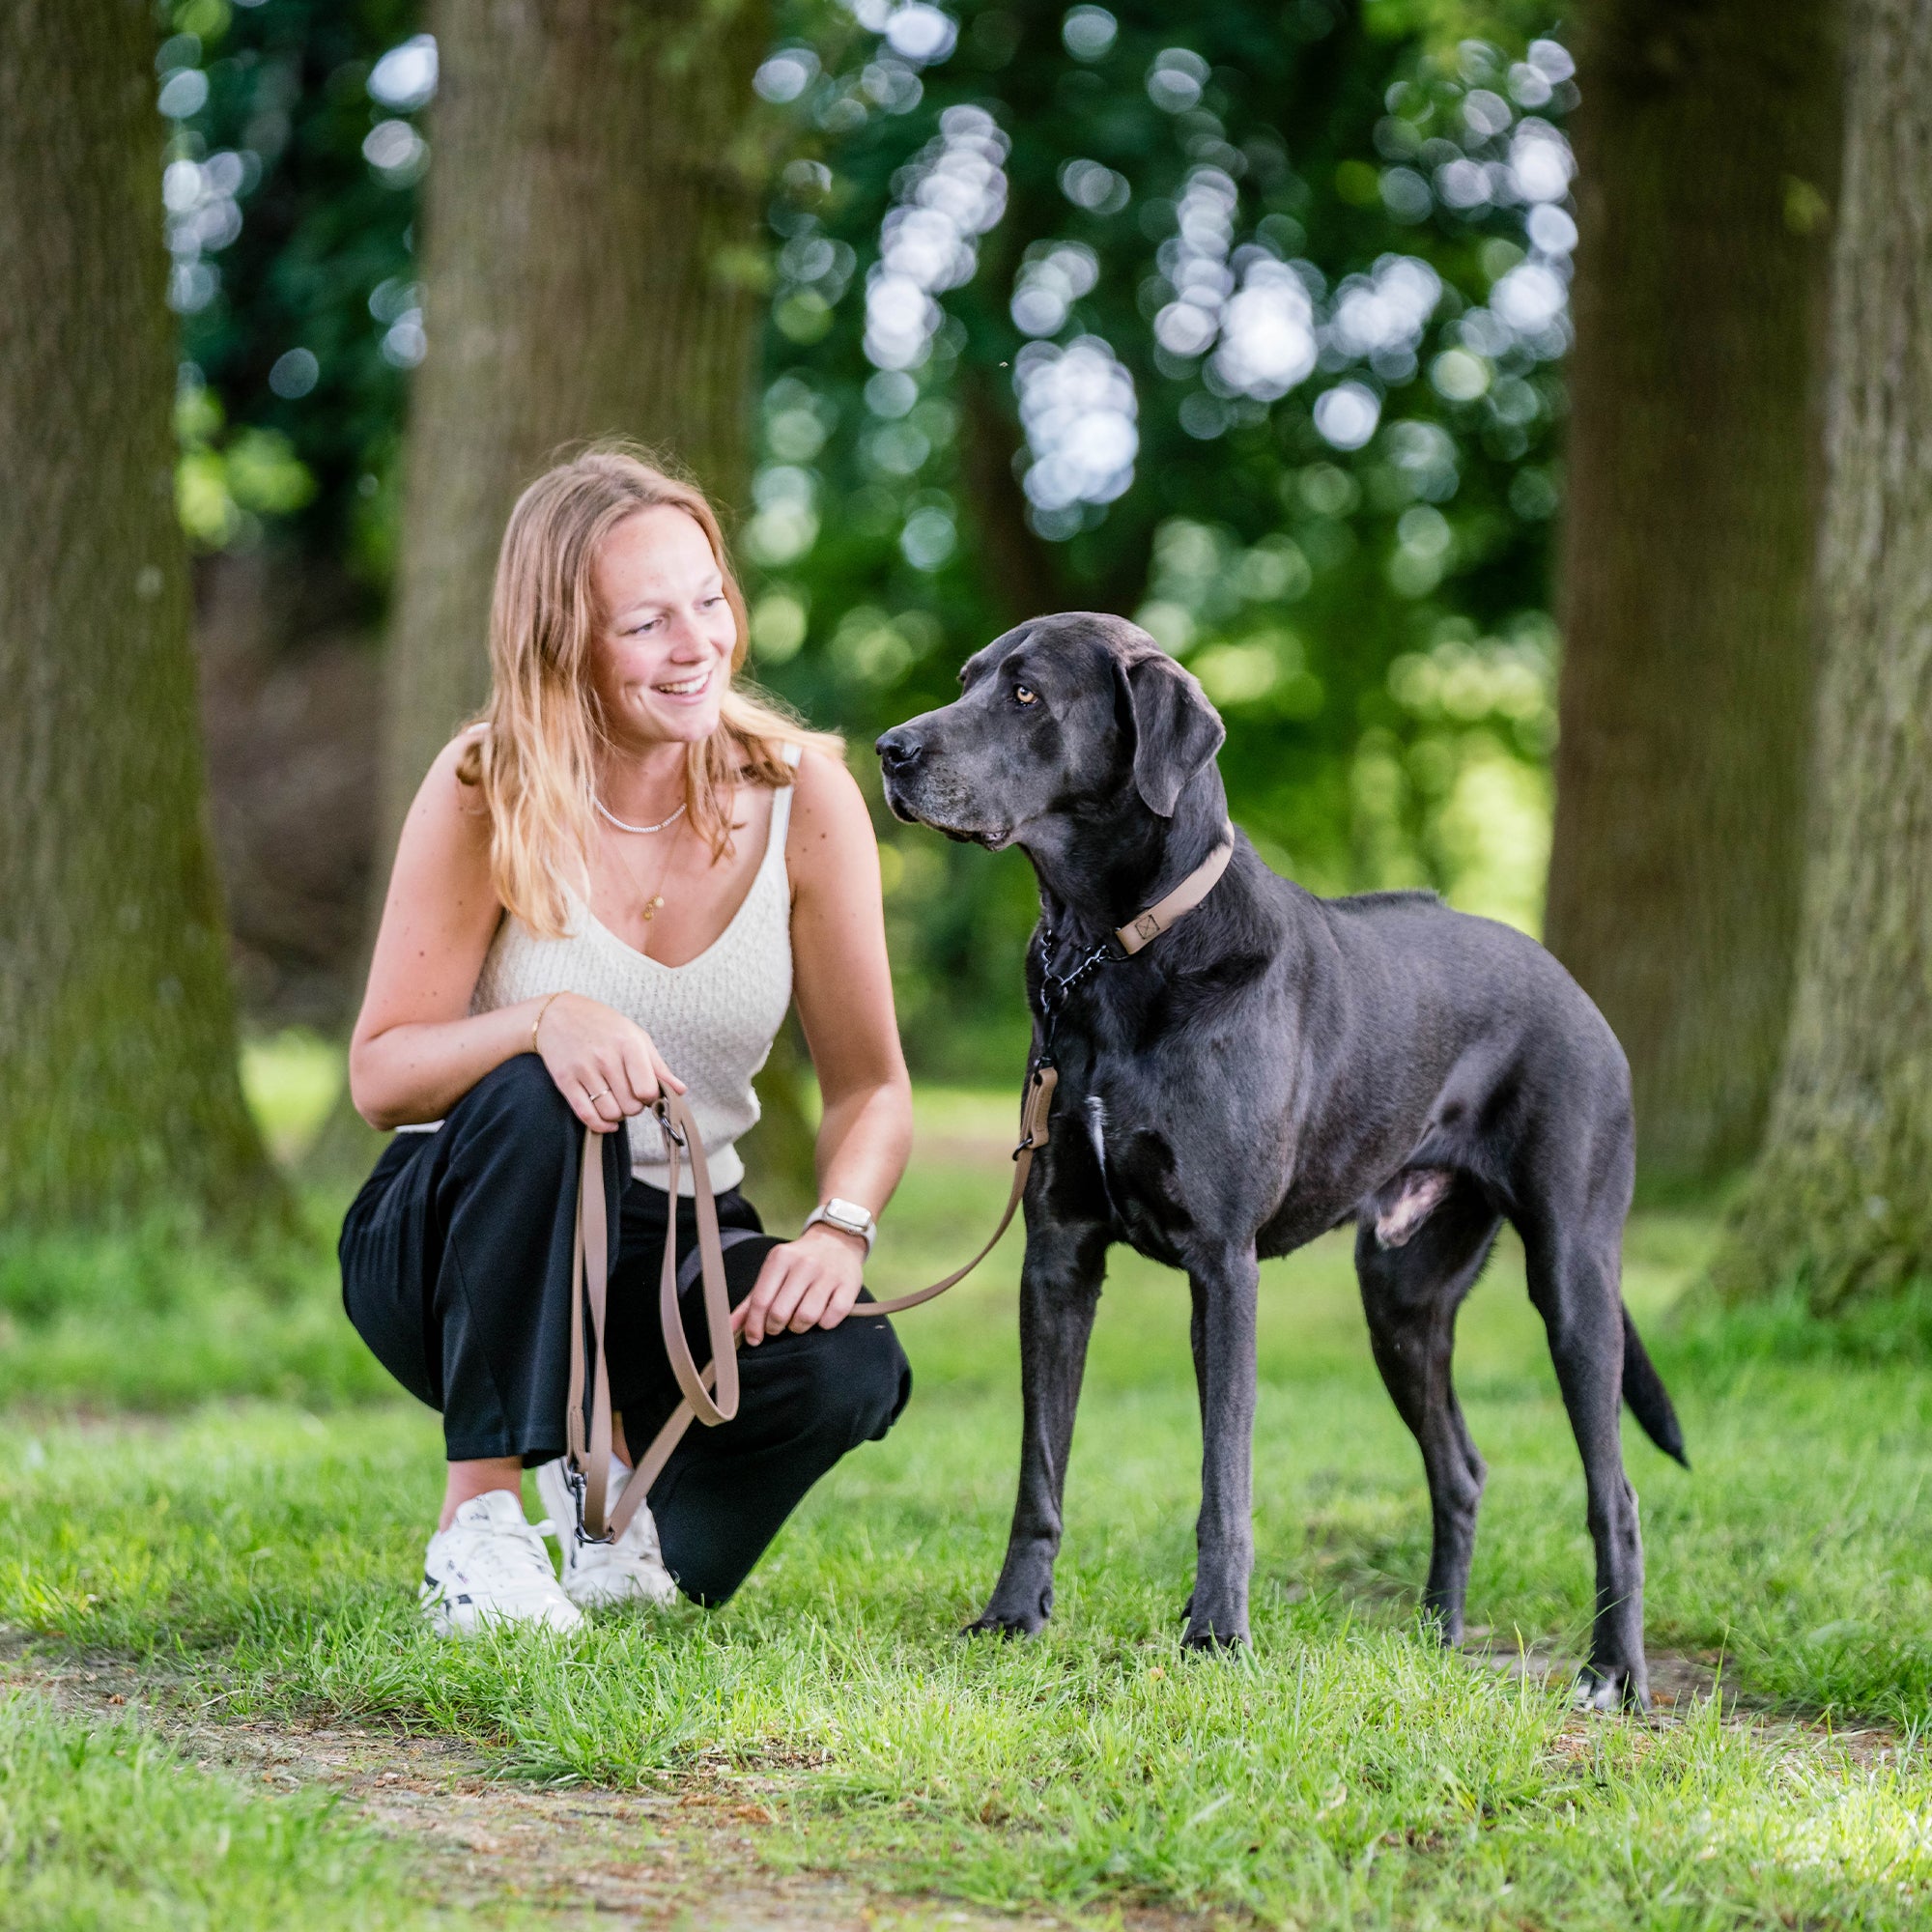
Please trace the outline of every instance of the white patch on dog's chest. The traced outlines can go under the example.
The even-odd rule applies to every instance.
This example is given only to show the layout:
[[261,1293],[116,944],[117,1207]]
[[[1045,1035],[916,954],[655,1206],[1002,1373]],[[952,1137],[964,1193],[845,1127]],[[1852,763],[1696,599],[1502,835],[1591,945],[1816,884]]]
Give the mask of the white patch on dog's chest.
[[1107,1124],[1105,1103],[1098,1094],[1091,1094],[1082,1101],[1082,1110],[1086,1119],[1090,1142],[1094,1153],[1102,1190],[1110,1214],[1118,1217],[1119,1210],[1113,1197],[1107,1175],[1105,1138]]

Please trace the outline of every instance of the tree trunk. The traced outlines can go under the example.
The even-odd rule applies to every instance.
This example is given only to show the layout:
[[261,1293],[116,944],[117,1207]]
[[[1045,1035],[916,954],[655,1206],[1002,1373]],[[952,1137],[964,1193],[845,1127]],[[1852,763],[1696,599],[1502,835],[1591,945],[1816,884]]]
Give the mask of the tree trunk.
[[1834,187],[1840,72],[1833,9],[1810,0],[1600,0],[1580,15],[1577,271],[1562,601],[1565,644],[1547,939],[1609,1018],[1632,1062],[1642,1173],[1652,1181],[1701,1183],[1742,1166],[1755,1151],[1787,1021],[1803,862],[1804,779],[1812,678],[1810,561],[1821,473],[1818,397],[1826,297],[1826,206]]
[[8,327],[0,364],[0,445],[9,488],[0,528],[0,1222],[47,1226],[166,1206],[231,1223],[279,1211],[284,1199],[241,1095],[223,916],[206,823],[185,542],[174,509],[173,326],[165,306],[159,182],[162,126],[154,109],[154,13],[147,0],[110,0],[79,10],[48,0],[10,0],[0,11],[0,265]]
[[1844,174],[1834,253],[1828,431],[1830,470],[1819,557],[1824,634],[1810,837],[1793,1018],[1764,1151],[1715,1269],[1720,1289],[1739,1296],[1799,1280],[1821,1311],[1932,1272],[1932,6],[1925,0],[1852,0]]
[[488,692],[487,621],[497,548],[513,500],[566,441],[613,434],[639,439],[682,466],[727,510],[743,501],[748,485],[750,403],[760,308],[747,265],[755,236],[759,176],[751,78],[766,42],[760,0],[436,0],[431,12],[441,62],[423,221],[430,348],[412,395],[400,575],[388,651],[381,869],[419,781],[456,725]]

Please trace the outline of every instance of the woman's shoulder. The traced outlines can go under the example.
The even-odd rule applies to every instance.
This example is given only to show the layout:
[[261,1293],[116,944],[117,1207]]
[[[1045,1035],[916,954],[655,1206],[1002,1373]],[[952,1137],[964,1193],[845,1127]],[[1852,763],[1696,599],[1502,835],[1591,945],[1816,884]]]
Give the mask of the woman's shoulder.
[[464,727],[441,748],[431,767],[427,778],[452,789],[468,810],[484,810],[483,763],[489,745],[489,724],[479,722]]
[[818,810],[849,813],[854,807],[865,815],[865,804],[858,782],[841,757],[818,746],[791,741],[786,748],[794,754],[786,761],[791,765],[796,795],[794,812]]
[[869,812],[858,782],[841,758],[808,744],[796,768],[786,857],[795,872],[802,868],[808,876],[820,864],[836,867],[875,844]]
[[432,827],[466,843],[479,840],[487,848],[489,809],[482,782],[481,756],[488,727],[480,724],[464,728],[440,751],[421,782],[410,813],[411,824]]

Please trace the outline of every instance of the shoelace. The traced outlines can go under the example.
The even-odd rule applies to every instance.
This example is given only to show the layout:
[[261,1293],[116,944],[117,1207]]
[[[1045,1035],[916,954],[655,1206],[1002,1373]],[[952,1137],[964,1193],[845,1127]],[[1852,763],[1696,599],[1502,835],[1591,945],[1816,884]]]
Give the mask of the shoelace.
[[529,1585],[544,1582],[554,1585],[555,1579],[543,1540],[543,1527],[526,1522],[519,1524],[492,1521],[470,1527],[471,1544],[465,1555],[469,1566],[478,1574],[477,1580],[494,1585]]

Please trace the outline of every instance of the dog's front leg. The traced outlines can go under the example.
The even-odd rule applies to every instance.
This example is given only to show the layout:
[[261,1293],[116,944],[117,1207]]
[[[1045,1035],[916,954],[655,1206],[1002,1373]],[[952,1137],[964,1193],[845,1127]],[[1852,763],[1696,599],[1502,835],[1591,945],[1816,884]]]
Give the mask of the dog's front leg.
[[1030,1226],[1019,1296],[1024,1416],[1020,1476],[1008,1550],[997,1585],[984,1610],[968,1631],[1032,1635],[1046,1624],[1053,1603],[1053,1570],[1061,1541],[1064,1482],[1088,1345],[1104,1271],[1107,1234],[1098,1224]]
[[1189,1274],[1196,1314],[1196,1359],[1203,1425],[1203,1491],[1197,1536],[1197,1574],[1183,1643],[1192,1648],[1234,1645],[1248,1640],[1248,1595],[1253,1557],[1252,1504],[1252,1440],[1256,1397],[1256,1322],[1258,1265],[1252,1245],[1242,1250],[1225,1250],[1190,1262]]

